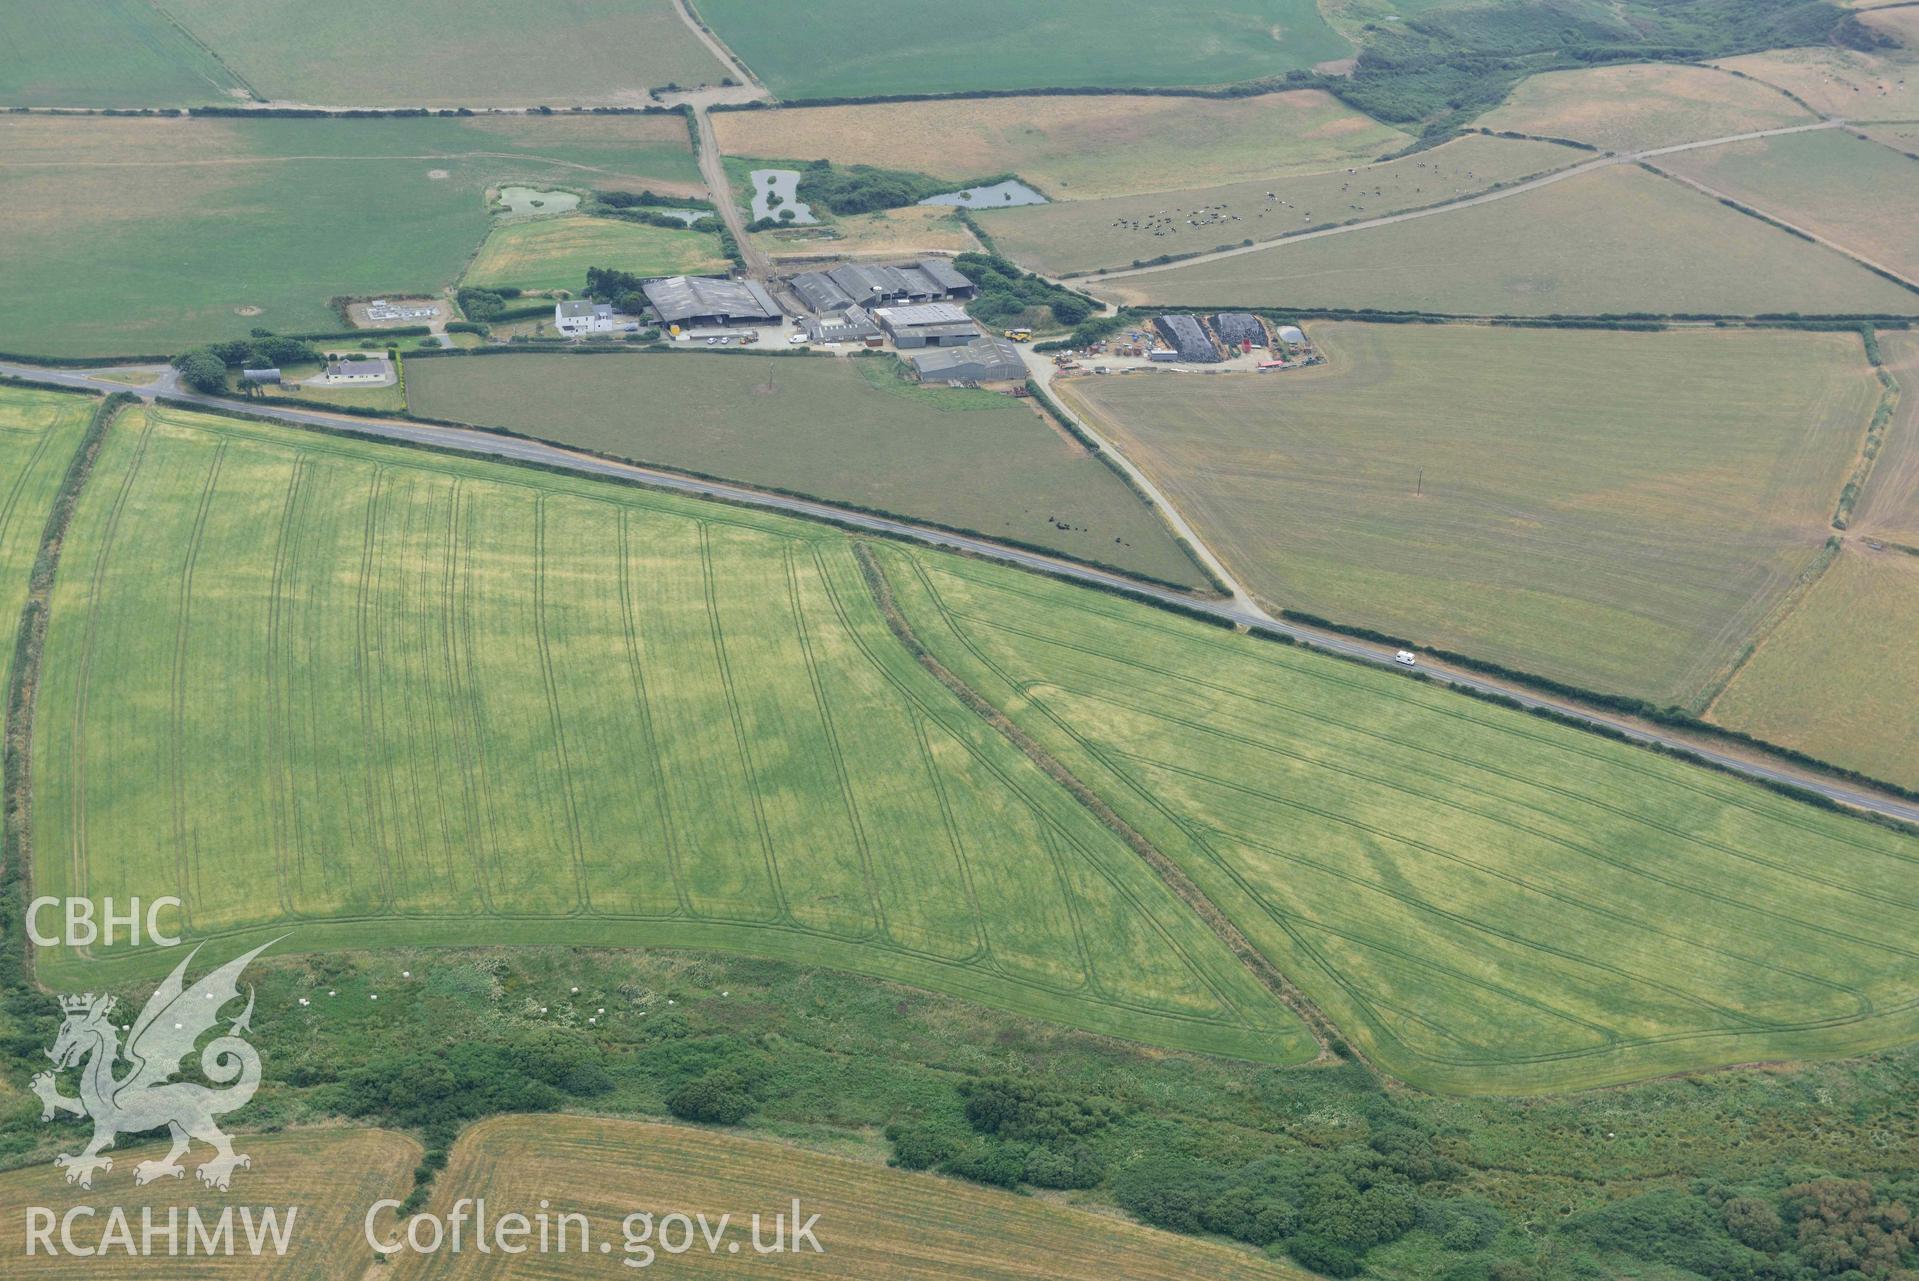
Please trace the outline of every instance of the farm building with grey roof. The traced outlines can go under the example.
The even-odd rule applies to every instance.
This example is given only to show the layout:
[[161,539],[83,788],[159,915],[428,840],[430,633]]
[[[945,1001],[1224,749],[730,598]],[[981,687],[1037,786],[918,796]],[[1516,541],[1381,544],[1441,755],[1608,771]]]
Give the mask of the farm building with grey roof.
[[963,346],[935,348],[912,356],[910,360],[922,382],[981,382],[1023,380],[1028,375],[1019,350],[1011,341],[995,336],[983,336]]
[[721,325],[778,321],[783,314],[768,292],[757,282],[693,276],[681,276],[647,281],[642,287],[649,303],[666,325]]

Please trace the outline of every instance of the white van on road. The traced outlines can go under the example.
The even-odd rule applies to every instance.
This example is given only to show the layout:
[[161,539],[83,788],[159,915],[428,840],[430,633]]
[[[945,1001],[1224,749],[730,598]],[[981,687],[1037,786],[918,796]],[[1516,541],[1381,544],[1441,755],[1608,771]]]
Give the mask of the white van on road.
[[1415,666],[1417,661],[1414,653],[1407,650],[1398,650],[1395,656],[1395,661],[1402,665],[1410,667]]

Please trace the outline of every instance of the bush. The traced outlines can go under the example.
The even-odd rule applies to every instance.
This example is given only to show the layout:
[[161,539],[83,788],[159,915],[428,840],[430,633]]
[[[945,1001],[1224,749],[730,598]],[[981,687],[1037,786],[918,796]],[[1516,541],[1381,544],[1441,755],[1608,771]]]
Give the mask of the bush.
[[1083,1144],[1075,1144],[1064,1150],[1037,1145],[1027,1154],[1022,1181],[1037,1187],[1060,1190],[1092,1188],[1099,1183],[1104,1173],[1103,1163],[1097,1154]]
[[920,173],[860,165],[838,168],[825,161],[815,161],[805,169],[797,186],[796,197],[799,201],[841,215],[859,214],[913,205],[926,198],[953,189],[955,184]]
[[1108,1099],[1072,1095],[1028,1080],[1006,1076],[966,1082],[960,1086],[968,1122],[979,1132],[1007,1139],[1047,1142],[1093,1133],[1111,1123],[1119,1111]]
[[1018,1187],[1026,1166],[1028,1151],[1024,1146],[989,1141],[964,1147],[939,1166],[942,1172],[979,1183],[1009,1189]]
[[735,1125],[752,1111],[754,1102],[744,1080],[735,1070],[721,1068],[709,1071],[683,1085],[666,1097],[666,1106],[673,1115],[685,1120],[712,1124]]
[[1115,1199],[1120,1205],[1151,1225],[1189,1234],[1205,1231],[1205,1212],[1224,1190],[1224,1178],[1218,1171],[1191,1158],[1173,1154],[1157,1153],[1137,1159],[1116,1174],[1110,1184]]
[[198,349],[184,354],[173,362],[179,370],[186,385],[203,394],[220,394],[226,391],[227,367],[223,361],[205,349]]
[[925,1170],[941,1165],[954,1157],[962,1146],[959,1138],[948,1131],[928,1125],[896,1125],[887,1127],[886,1136],[894,1145],[894,1152],[888,1163],[907,1170]]
[[1314,1231],[1309,1231],[1291,1239],[1286,1245],[1286,1251],[1295,1262],[1312,1271],[1334,1278],[1349,1278],[1357,1275],[1361,1268],[1361,1254],[1350,1246],[1337,1242]]

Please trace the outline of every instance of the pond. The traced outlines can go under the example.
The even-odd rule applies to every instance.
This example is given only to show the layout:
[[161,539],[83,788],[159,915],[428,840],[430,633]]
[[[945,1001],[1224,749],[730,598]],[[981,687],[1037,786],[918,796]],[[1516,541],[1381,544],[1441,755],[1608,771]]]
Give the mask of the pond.
[[962,207],[970,209],[1011,207],[1046,204],[1046,197],[1017,179],[1011,179],[990,186],[969,188],[962,190],[933,196],[920,201],[921,205]]
[[504,212],[510,215],[552,214],[576,210],[581,202],[581,197],[575,193],[557,190],[547,191],[524,186],[507,186],[500,189],[500,201],[505,207]]
[[[774,217],[793,226],[819,222],[808,205],[796,199],[797,188],[801,175],[800,171],[787,169],[755,169],[749,174],[752,191],[752,220]],[[789,218],[782,216],[789,211],[793,216]]]

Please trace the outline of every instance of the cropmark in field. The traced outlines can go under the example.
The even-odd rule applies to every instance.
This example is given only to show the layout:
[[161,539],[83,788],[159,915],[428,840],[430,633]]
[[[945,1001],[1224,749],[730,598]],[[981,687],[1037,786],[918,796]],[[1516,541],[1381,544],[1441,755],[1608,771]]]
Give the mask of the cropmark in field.
[[[291,948],[541,943],[715,948],[875,974],[1138,1041],[1287,1063],[1313,1054],[1303,1027],[1122,841],[923,670],[889,633],[844,537],[831,528],[610,485],[160,408],[124,413],[109,436],[70,531],[54,596],[35,731],[35,889],[50,895],[181,897],[186,932],[238,942],[287,932]],[[124,948],[89,960],[53,948],[39,952],[41,975],[95,985],[156,962]]]
[[1580,1088],[1713,1064],[1840,1055],[1910,1041],[1919,1030],[1919,950],[1911,935],[1919,838],[1809,806],[1746,782],[1380,670],[1245,637],[995,565],[888,547],[878,552],[917,637],[945,667],[1004,712],[1190,878],[1341,1030],[1390,1074],[1424,1088],[1492,1094]]

